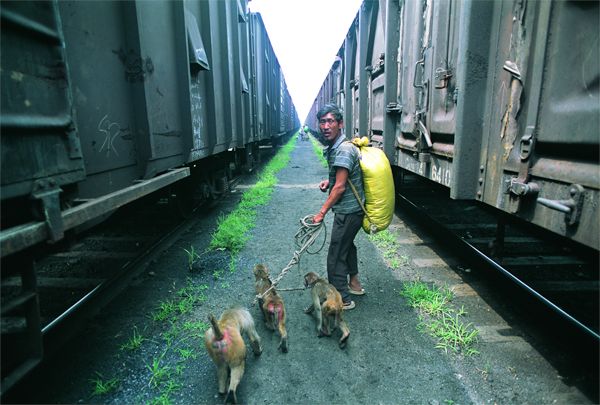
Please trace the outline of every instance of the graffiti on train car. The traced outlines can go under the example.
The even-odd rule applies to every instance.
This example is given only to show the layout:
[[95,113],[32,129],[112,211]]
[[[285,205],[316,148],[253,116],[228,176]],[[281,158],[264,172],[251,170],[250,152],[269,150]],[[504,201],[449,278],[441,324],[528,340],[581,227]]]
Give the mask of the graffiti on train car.
[[137,53],[131,49],[127,52],[120,48],[118,51],[113,50],[113,53],[116,54],[125,67],[125,78],[129,83],[143,82],[148,74],[152,74],[154,71],[154,65],[151,58],[148,57],[144,59]]
[[191,92],[190,93],[191,99],[192,121],[192,125],[194,144],[194,148],[198,148],[200,149],[205,147],[203,139],[204,123],[203,104],[202,95],[201,91],[196,84],[192,82]]
[[98,152],[100,153],[104,152],[107,158],[110,157],[112,151],[116,156],[120,156],[115,145],[115,140],[119,137],[122,139],[127,140],[131,139],[131,132],[128,127],[122,128],[118,122],[111,121],[107,113],[100,121],[97,127],[99,132],[103,134],[104,138],[103,142]]

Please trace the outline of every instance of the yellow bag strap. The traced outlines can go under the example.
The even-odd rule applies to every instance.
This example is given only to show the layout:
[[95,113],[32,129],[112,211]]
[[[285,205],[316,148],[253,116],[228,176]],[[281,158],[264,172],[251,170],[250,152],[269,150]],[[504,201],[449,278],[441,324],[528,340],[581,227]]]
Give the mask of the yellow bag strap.
[[365,214],[369,220],[371,222],[372,222],[369,217],[367,213],[366,209],[360,198],[356,189],[352,182],[348,179],[347,181],[351,188],[357,200]]
[[361,200],[355,187],[352,182],[348,179],[347,181],[351,187],[352,190],[355,196],[370,224],[370,233],[374,233],[377,232],[377,227],[371,219],[368,214],[364,205]]

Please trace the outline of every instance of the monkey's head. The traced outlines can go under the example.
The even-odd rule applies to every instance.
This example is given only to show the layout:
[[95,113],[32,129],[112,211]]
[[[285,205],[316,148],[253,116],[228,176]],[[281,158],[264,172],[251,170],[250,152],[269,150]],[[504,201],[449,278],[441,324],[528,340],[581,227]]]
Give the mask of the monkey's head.
[[261,264],[256,264],[254,267],[253,272],[257,280],[260,279],[267,279],[269,276],[268,268],[265,265]]
[[319,277],[316,273],[312,272],[308,272],[304,277],[304,283],[307,288],[314,286],[314,285],[317,281],[319,278]]

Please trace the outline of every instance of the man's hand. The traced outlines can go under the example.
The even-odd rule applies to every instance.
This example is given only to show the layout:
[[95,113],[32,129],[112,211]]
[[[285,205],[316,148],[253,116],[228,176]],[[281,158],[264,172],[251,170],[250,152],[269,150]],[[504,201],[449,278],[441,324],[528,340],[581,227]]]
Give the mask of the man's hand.
[[320,212],[316,214],[315,214],[313,218],[313,223],[319,223],[323,221],[324,217],[324,215]]
[[329,185],[329,180],[324,180],[319,183],[319,189],[323,192],[327,192]]

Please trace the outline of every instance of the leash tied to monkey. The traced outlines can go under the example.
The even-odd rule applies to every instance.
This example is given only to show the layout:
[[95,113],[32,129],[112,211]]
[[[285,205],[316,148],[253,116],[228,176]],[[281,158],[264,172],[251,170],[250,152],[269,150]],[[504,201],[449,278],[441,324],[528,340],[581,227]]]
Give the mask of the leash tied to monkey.
[[[254,305],[274,288],[277,286],[277,285],[289,271],[293,266],[299,264],[300,258],[303,253],[316,254],[323,248],[326,240],[326,228],[324,220],[319,223],[314,223],[314,215],[308,215],[300,219],[301,226],[294,236],[296,245],[298,249],[295,251],[292,258],[288,264],[272,282],[271,286],[262,294],[256,295],[252,304]],[[323,239],[323,243],[318,250],[312,252],[308,250],[314,243],[322,231],[325,231],[325,236]],[[296,288],[292,289],[280,289],[277,291],[283,291],[303,289],[305,288]]]

